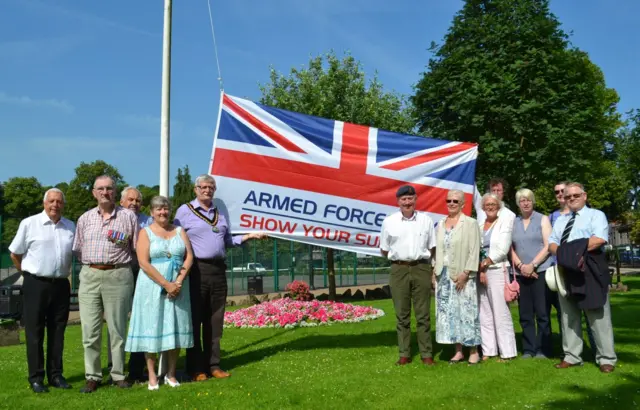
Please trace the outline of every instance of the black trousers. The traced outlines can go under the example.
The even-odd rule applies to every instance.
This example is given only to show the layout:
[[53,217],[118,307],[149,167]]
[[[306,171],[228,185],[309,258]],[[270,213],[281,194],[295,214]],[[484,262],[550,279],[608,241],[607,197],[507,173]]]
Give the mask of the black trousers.
[[23,321],[25,328],[29,382],[43,383],[45,374],[44,342],[45,328],[47,335],[47,346],[46,369],[47,377],[50,383],[56,376],[61,376],[63,372],[64,333],[68,322],[70,305],[70,284],[67,278],[53,279],[47,279],[23,272]]
[[526,278],[518,275],[517,279],[520,286],[520,297],[518,303],[519,309],[520,323],[523,330],[522,337],[523,353],[533,355],[541,353],[548,357],[552,357],[552,346],[551,329],[548,305],[549,305],[549,290],[546,285],[544,272],[538,272],[538,279]]
[[221,353],[220,342],[222,336],[227,293],[226,266],[223,260],[206,260],[196,259],[189,274],[191,307],[193,329],[194,347],[187,349],[186,360],[186,370],[189,375],[193,376],[199,373],[208,373],[220,368]]
[[[128,366],[129,376],[128,374],[129,379],[142,379],[144,370],[146,364],[144,352],[132,352],[130,354]],[[134,257],[132,261],[131,266],[134,278],[134,293],[137,282],[137,280],[140,269],[137,259]]]

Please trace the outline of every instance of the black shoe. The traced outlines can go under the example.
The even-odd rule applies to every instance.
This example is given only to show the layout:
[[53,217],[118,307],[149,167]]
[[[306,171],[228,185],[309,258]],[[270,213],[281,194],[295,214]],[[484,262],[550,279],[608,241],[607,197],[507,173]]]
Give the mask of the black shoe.
[[72,387],[61,374],[60,376],[55,376],[49,383],[49,385],[56,388],[65,389],[71,389]]
[[145,377],[141,374],[135,374],[129,373],[128,377],[127,378],[128,381],[133,384],[136,383],[142,383],[145,381]]
[[29,384],[34,393],[48,393],[49,391],[47,387],[41,382],[34,382]]
[[117,381],[112,381],[112,385],[123,389],[127,389],[132,387],[132,385],[129,381],[125,380],[119,380]]

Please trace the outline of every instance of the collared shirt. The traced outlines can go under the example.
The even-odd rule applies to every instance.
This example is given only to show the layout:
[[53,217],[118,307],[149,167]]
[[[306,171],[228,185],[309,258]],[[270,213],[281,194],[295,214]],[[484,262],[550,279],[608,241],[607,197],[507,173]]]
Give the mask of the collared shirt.
[[[586,206],[577,212],[576,218],[567,241],[572,241],[578,239],[590,238],[591,236],[595,236],[608,242],[608,222],[605,214],[601,211]],[[556,221],[553,227],[552,233],[549,239],[549,243],[559,245],[565,228],[572,216],[572,212],[559,216]]]
[[104,219],[99,207],[93,208],[82,215],[78,220],[73,250],[78,253],[82,264],[123,264],[132,262],[132,254],[135,249],[139,230],[136,214],[132,211],[117,205],[108,219]]
[[[224,215],[219,212],[217,225],[217,232],[214,231],[211,225],[197,216],[184,203],[177,211],[175,217],[174,224],[183,227],[191,243],[195,257],[201,259],[226,258],[226,248],[231,248],[242,244],[242,236],[232,236],[230,227]],[[209,220],[213,220],[216,208],[212,206],[206,209],[196,199],[190,203],[196,211]]]
[[55,224],[44,211],[39,214],[22,220],[17,233],[9,247],[10,252],[17,255],[23,255],[21,266],[22,270],[41,277],[58,278],[65,278],[69,276],[72,262],[72,248],[75,232],[75,224],[66,218],[62,218]]
[[388,259],[394,261],[415,261],[423,259],[429,259],[431,256],[430,249],[435,248],[436,244],[436,240],[433,220],[427,214],[420,212],[415,212],[411,218],[405,218],[400,211],[386,217],[383,222],[380,237],[381,249],[388,252]]
[[137,218],[138,226],[140,230],[145,228],[153,223],[153,217],[147,215],[141,212],[137,214]]

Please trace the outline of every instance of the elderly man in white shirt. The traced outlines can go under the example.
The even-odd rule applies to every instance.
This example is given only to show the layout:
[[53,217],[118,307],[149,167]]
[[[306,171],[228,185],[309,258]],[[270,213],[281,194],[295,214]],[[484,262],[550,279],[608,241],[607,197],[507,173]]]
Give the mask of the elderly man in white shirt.
[[25,327],[29,381],[32,390],[37,393],[49,392],[44,384],[45,362],[43,347],[45,327],[47,334],[47,349],[46,368],[47,378],[50,386],[65,389],[71,388],[64,377],[62,360],[64,341],[64,334],[69,316],[70,294],[70,284],[68,278],[70,274],[72,261],[72,249],[75,233],[75,225],[67,219],[62,217],[65,203],[64,194],[59,189],[53,188],[44,193],[44,212],[21,221],[18,231],[9,248],[14,265],[23,274],[23,320]]
[[411,362],[410,346],[411,342],[411,306],[413,302],[417,326],[416,332],[422,363],[428,366],[435,365],[432,356],[432,342],[430,332],[430,300],[433,269],[431,263],[431,257],[435,255],[436,238],[433,221],[427,214],[415,211],[417,197],[415,187],[406,184],[398,189],[396,195],[400,210],[386,217],[382,225],[380,240],[381,253],[391,261],[389,282],[396,314],[399,351],[399,358],[396,365],[405,365]]

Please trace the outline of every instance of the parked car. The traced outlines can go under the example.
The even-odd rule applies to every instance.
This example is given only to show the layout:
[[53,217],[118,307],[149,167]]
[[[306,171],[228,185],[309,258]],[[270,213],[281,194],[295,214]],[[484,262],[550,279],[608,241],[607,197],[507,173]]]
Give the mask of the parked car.
[[261,263],[248,263],[244,266],[233,267],[233,272],[254,272],[260,274],[265,274],[266,270]]

